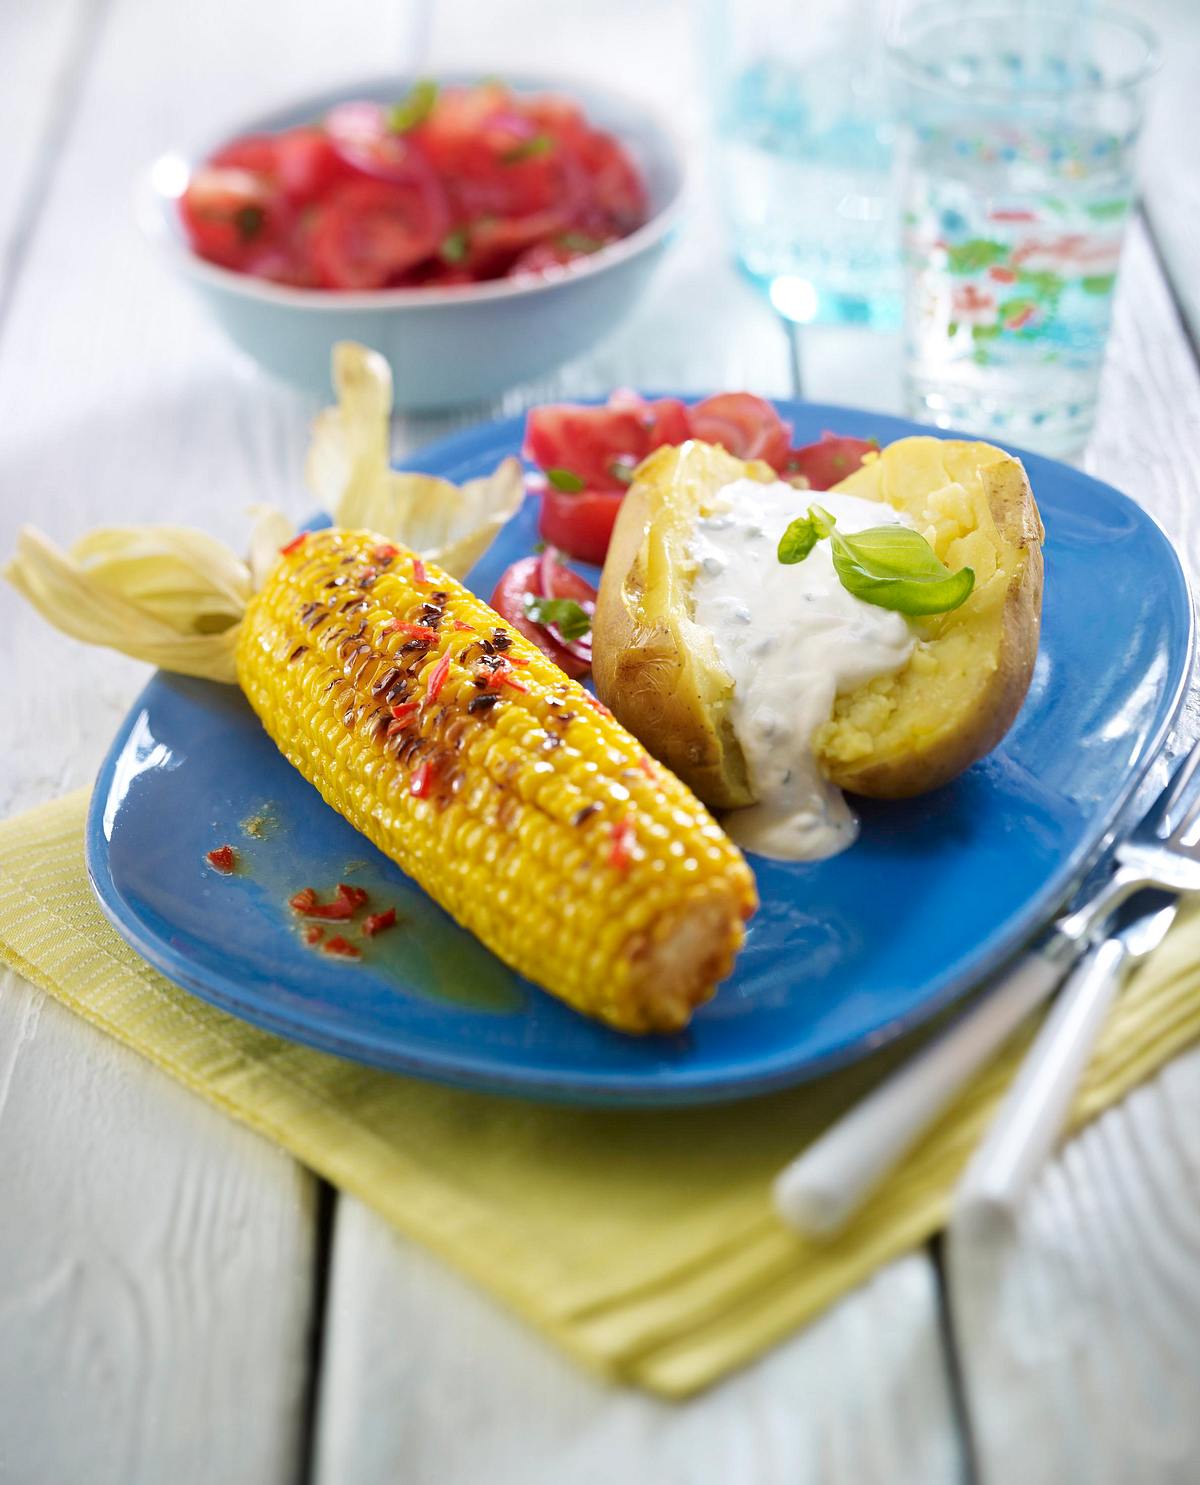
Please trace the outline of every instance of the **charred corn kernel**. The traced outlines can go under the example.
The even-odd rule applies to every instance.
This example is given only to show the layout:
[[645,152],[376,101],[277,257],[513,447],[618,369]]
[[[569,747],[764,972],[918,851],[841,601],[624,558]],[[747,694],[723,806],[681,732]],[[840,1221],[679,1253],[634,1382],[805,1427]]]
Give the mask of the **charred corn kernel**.
[[650,761],[641,746],[587,692],[462,585],[402,548],[386,549],[371,532],[318,531],[284,554],[246,613],[237,651],[238,681],[278,747],[328,801],[505,962],[578,1010],[632,1032],[677,1029],[728,974],[756,901],[753,878],[741,855],[682,782]]

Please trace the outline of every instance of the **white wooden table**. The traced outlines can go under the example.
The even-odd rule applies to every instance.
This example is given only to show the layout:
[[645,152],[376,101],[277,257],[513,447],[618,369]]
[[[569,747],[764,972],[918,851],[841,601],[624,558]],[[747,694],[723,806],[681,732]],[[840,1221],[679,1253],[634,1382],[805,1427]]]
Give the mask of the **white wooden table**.
[[[1200,1054],[1183,1057],[1072,1143],[1043,1179],[1019,1238],[1004,1251],[910,1254],[745,1373],[683,1407],[600,1385],[377,1219],[12,976],[0,980],[0,1481],[5,1485],[271,1485],[275,1482],[536,1485],[881,1482],[1193,1482],[1200,1474]],[[159,148],[303,91],[378,73],[401,59],[411,0],[6,0],[0,8],[0,140],[0,552],[24,518],[65,539],[107,520],[190,520],[236,542],[252,499],[305,511],[300,466],[313,405],[242,364],[138,241],[129,217],[130,177]],[[1196,75],[1171,65],[1200,53],[1200,16],[1191,0],[1153,0],[1158,22],[1173,38],[1148,151],[1148,216],[1178,284],[1176,301],[1145,226],[1135,227],[1126,255],[1099,426],[1086,463],[1152,509],[1192,557],[1200,556],[1200,374],[1176,302],[1195,314],[1196,184]],[[702,191],[689,231],[641,312],[586,360],[477,414],[622,384],[794,391],[792,348],[767,309],[726,263]],[[429,65],[590,73],[660,97],[697,141],[702,113],[684,0],[436,0]],[[88,782],[142,675],[135,664],[91,651],[84,691],[58,680],[79,652],[0,592],[5,702],[0,711],[0,808],[5,814]],[[851,333],[813,332],[799,355],[807,394],[889,409],[898,403],[894,348]],[[400,426],[400,450],[443,432],[466,416]]]

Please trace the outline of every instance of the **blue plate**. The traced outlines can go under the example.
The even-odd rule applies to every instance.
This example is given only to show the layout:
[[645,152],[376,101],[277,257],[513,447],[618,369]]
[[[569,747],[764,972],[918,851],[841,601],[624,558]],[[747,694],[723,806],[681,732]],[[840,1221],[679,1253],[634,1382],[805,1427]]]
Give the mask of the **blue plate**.
[[[820,864],[783,864],[752,858],[762,902],[733,976],[683,1035],[643,1039],[622,1037],[580,1017],[504,968],[331,809],[276,751],[236,689],[156,674],[113,743],[95,788],[87,836],[89,870],[104,911],[132,946],[173,981],[246,1020],[346,1057],[456,1084],[573,1101],[661,1104],[712,1101],[776,1089],[866,1054],[960,996],[1030,936],[1061,902],[1163,741],[1182,696],[1193,643],[1188,585],[1171,545],[1149,517],[1119,492],[1053,460],[1023,455],[1047,527],[1045,602],[1041,651],[1026,705],[1001,748],[946,789],[905,803],[861,802],[862,837],[848,853]],[[302,945],[285,898],[303,884],[326,889],[346,875],[398,908],[402,925],[375,940],[363,964],[340,964]],[[428,449],[412,465],[458,481],[487,471],[521,445],[521,418],[479,427]],[[818,405],[779,403],[802,442],[828,428],[887,441],[926,429],[892,418]],[[536,512],[527,504],[472,574],[472,587],[487,596],[503,567],[533,547]],[[245,875],[220,879],[203,862],[207,849],[234,842],[248,866]]]

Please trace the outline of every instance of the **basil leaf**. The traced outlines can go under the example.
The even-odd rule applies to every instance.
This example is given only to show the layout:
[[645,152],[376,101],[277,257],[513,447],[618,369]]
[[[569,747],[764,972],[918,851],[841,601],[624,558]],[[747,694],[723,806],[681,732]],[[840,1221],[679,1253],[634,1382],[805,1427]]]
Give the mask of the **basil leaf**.
[[586,233],[575,231],[568,231],[560,234],[555,238],[555,242],[566,251],[584,254],[592,254],[606,245],[603,239]]
[[234,224],[240,239],[244,242],[252,241],[262,230],[265,223],[265,213],[262,207],[249,204],[238,209],[234,215]]
[[834,528],[834,519],[820,506],[810,506],[807,515],[796,519],[790,523],[780,540],[777,550],[778,562],[787,565],[794,565],[804,560],[810,553],[818,540],[831,534]]
[[439,251],[442,258],[447,264],[457,264],[462,262],[466,259],[469,249],[469,237],[466,227],[460,227],[450,232],[442,241]]
[[953,573],[938,557],[924,537],[909,528],[897,525],[873,528],[847,536],[835,530],[831,534],[832,561],[836,572],[845,589],[862,600],[911,617],[949,612],[962,604],[974,589],[974,571],[966,566]]
[[870,528],[851,534],[838,531],[838,537],[851,554],[855,563],[883,577],[906,578],[938,578],[948,576],[949,570],[940,560],[927,540],[912,528],[898,524]]
[[438,95],[438,84],[429,78],[418,81],[402,100],[391,107],[387,117],[388,128],[394,133],[405,133],[422,123],[431,114]]
[[778,561],[782,564],[793,565],[803,561],[811,552],[820,536],[813,521],[807,517],[798,517],[790,523],[780,539],[777,550]]
[[550,134],[539,133],[509,149],[500,156],[502,163],[513,164],[529,159],[538,158],[549,154],[555,147],[555,140]]
[[566,468],[550,468],[545,471],[547,480],[551,486],[560,491],[568,493],[577,493],[585,490],[585,481],[579,476]]
[[523,599],[525,616],[534,623],[543,626],[553,626],[567,643],[572,643],[580,639],[590,631],[592,622],[591,616],[577,601],[570,599],[539,597],[528,592]]

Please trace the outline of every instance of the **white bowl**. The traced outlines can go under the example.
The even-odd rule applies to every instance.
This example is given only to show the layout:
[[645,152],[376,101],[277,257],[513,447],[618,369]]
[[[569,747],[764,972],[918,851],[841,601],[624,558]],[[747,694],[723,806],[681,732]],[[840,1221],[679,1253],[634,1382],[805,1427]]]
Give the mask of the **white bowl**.
[[[543,374],[588,349],[633,307],[667,246],[679,212],[684,182],[684,160],[672,133],[647,107],[590,83],[523,77],[508,80],[517,93],[558,92],[580,103],[590,121],[618,136],[642,172],[650,205],[648,221],[633,233],[553,276],[442,289],[412,288],[357,292],[311,290],[273,284],[208,263],[190,250],[177,206],[192,169],[221,144],[240,134],[276,131],[320,117],[333,105],[350,97],[387,102],[402,96],[408,84],[402,80],[375,81],[306,99],[226,131],[203,150],[163,154],[145,174],[138,188],[138,218],[146,233],[190,283],[234,343],[271,372],[318,395],[328,395],[331,346],[342,339],[358,340],[384,353],[392,366],[397,407],[414,412],[491,399],[508,387]],[[446,82],[470,82],[473,78],[453,77]]]

